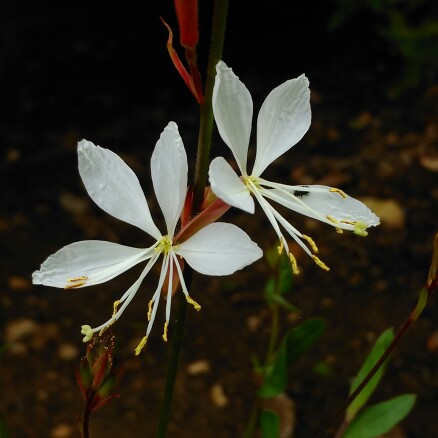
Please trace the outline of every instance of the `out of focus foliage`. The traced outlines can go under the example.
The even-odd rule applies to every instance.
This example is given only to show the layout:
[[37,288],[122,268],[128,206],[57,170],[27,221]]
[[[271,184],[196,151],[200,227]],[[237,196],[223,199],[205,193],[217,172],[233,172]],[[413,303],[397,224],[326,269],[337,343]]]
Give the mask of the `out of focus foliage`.
[[329,23],[329,29],[335,30],[343,26],[358,15],[365,14],[373,16],[369,32],[377,32],[386,42],[391,44],[397,54],[404,59],[404,67],[400,77],[396,81],[388,94],[397,95],[406,90],[413,87],[423,80],[428,79],[433,81],[437,79],[438,65],[438,2],[434,0],[336,0],[338,5],[336,11],[332,16]]

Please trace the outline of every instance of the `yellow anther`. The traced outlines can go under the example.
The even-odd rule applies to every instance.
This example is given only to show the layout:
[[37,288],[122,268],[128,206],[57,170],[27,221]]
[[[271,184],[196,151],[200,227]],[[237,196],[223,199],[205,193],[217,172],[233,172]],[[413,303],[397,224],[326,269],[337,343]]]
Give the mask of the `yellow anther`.
[[195,310],[199,311],[201,308],[201,306],[188,295],[185,295],[186,299],[186,301],[194,306]]
[[138,345],[135,349],[135,355],[139,355],[141,351],[144,347],[145,346],[148,339],[148,337],[146,336],[144,336]]
[[68,284],[65,286],[64,287],[65,290],[77,288],[84,286],[86,284],[85,281],[79,281],[79,282]]
[[312,255],[312,257],[316,264],[323,269],[327,271],[331,270],[330,269],[326,264],[319,259],[316,255]]
[[309,236],[302,234],[302,238],[304,238],[309,244],[313,252],[318,253],[319,250],[318,249],[314,241]]
[[282,253],[284,248],[283,239],[280,239],[280,244],[277,248],[278,254],[281,255]]
[[289,258],[291,265],[292,271],[294,275],[298,275],[300,272],[297,263],[296,259],[292,253],[289,253]]
[[358,222],[356,223],[355,223],[353,232],[358,235],[364,237],[366,237],[368,234],[367,230],[366,232],[367,225],[363,222]]
[[113,304],[113,312],[112,317],[116,317],[115,316],[117,312],[117,308],[120,302],[120,300],[116,300]]
[[85,285],[88,278],[87,276],[79,276],[81,277],[70,278],[72,279],[67,279],[67,285],[63,287],[65,288],[63,289],[69,289],[78,288]]
[[168,322],[166,321],[164,325],[164,331],[162,336],[164,341],[167,342],[168,340],[167,336],[168,326]]
[[115,320],[113,321],[100,330],[99,335],[99,336],[103,336],[101,335],[110,327],[114,324]]
[[329,191],[332,192],[339,193],[343,198],[347,198],[347,195],[341,190],[337,188],[330,188]]
[[91,326],[87,325],[82,325],[81,328],[81,334],[83,334],[84,335],[83,342],[87,342],[91,340],[93,336],[93,332]]
[[343,232],[343,230],[339,228],[335,227],[337,228],[335,228],[337,233],[340,234],[344,233]]
[[357,222],[356,221],[344,219],[344,220],[339,221],[344,224],[353,225],[355,226]]
[[154,302],[154,300],[150,300],[148,304],[148,311],[147,316],[149,322],[151,320],[152,312],[152,306]]
[[335,224],[338,224],[339,222],[338,220],[331,216],[330,215],[326,215],[326,218],[330,221]]
[[86,276],[79,276],[81,277],[77,277],[70,279],[67,280],[68,283],[74,283],[76,282],[88,280],[88,277]]

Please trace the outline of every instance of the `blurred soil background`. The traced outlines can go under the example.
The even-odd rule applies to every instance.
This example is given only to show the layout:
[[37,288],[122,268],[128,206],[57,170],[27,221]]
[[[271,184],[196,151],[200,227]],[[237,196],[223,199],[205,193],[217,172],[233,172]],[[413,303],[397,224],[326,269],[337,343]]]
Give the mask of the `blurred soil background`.
[[[320,256],[332,269],[326,274],[295,247],[301,270],[288,299],[302,311],[299,315],[283,315],[284,330],[310,317],[324,317],[327,329],[312,349],[291,370],[287,395],[295,404],[295,437],[313,437],[348,394],[349,383],[378,335],[388,327],[398,328],[413,307],[429,266],[433,238],[438,229],[438,80],[438,4],[433,1],[313,1],[296,3],[274,0],[267,2],[231,2],[224,58],[253,93],[255,116],[266,95],[278,84],[305,72],[311,83],[313,120],[311,128],[302,141],[272,165],[266,175],[284,183],[333,185],[364,201],[381,217],[382,223],[364,239],[351,234],[338,235],[332,227],[290,213],[286,214],[298,229],[313,237],[320,247]],[[150,243],[141,232],[104,214],[88,197],[77,171],[76,142],[83,138],[119,153],[138,175],[154,215],[159,215],[150,180],[149,161],[155,143],[168,120],[176,120],[193,165],[197,133],[198,109],[169,60],[165,45],[168,34],[158,18],[162,16],[178,34],[172,2],[40,2],[3,0],[0,5],[0,171],[1,189],[0,220],[0,409],[2,436],[66,438],[80,436],[76,424],[84,406],[73,372],[85,350],[80,333],[81,324],[97,325],[109,318],[113,303],[138,275],[136,268],[104,285],[73,291],[31,286],[31,275],[49,255],[68,243],[85,239],[102,239],[139,247]],[[270,316],[263,299],[263,283],[269,267],[262,259],[236,276],[221,279],[196,276],[192,295],[202,306],[201,312],[189,311],[185,343],[168,438],[242,436],[257,386],[252,376],[252,356],[264,356],[269,336]],[[124,371],[118,391],[121,396],[94,414],[91,421],[92,437],[153,437],[164,384],[168,346],[161,339],[161,310],[146,351],[136,358],[132,351],[144,334],[147,306],[157,278],[150,274],[120,321],[113,327],[116,338],[115,364]],[[438,437],[438,309],[435,297],[395,354],[372,401],[378,402],[403,393],[418,393],[417,403],[409,417],[393,432],[393,437]],[[230,213],[225,219],[243,227],[266,250],[276,243],[274,235],[260,211],[254,216]],[[200,65],[204,72],[210,29],[211,3],[201,1]],[[212,155],[232,156],[215,134]]]

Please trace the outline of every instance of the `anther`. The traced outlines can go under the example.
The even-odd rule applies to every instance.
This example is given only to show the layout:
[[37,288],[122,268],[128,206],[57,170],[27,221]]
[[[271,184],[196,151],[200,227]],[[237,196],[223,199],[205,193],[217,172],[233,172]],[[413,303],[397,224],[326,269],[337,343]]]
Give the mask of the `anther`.
[[99,336],[103,336],[101,335],[110,327],[114,324],[115,320],[112,321],[100,330],[99,335]]
[[67,279],[67,283],[64,287],[64,289],[69,289],[78,288],[85,285],[88,278],[87,276],[79,276],[81,277],[70,278],[72,279]]
[[280,244],[277,248],[278,254],[281,255],[283,251],[284,246],[282,237],[280,240]]
[[112,317],[116,317],[115,316],[117,312],[117,308],[120,302],[120,300],[116,300],[113,304],[113,312]]
[[323,269],[327,271],[331,270],[330,269],[326,264],[319,259],[316,255],[312,255],[312,257],[316,264]]
[[339,222],[338,220],[331,216],[330,215],[326,215],[326,218],[330,221],[335,224],[338,224]]
[[144,336],[138,345],[135,349],[135,355],[139,355],[142,349],[143,349],[147,342],[148,338],[147,336]]
[[201,306],[195,301],[187,294],[186,296],[185,294],[186,300],[186,301],[194,306],[195,310],[199,311],[201,308]]
[[347,195],[341,190],[337,188],[330,188],[329,191],[332,192],[339,193],[344,199],[347,198]]
[[302,238],[304,238],[309,244],[314,253],[318,253],[318,248],[313,240],[309,236],[302,234]]
[[298,275],[300,272],[297,263],[296,259],[292,253],[289,253],[289,258],[291,265],[293,274],[296,275]]
[[152,312],[152,306],[154,302],[154,300],[150,300],[148,304],[148,309],[147,318],[149,322],[151,320]]
[[164,325],[164,331],[162,336],[164,341],[167,342],[168,340],[167,334],[168,328],[168,322],[166,321]]

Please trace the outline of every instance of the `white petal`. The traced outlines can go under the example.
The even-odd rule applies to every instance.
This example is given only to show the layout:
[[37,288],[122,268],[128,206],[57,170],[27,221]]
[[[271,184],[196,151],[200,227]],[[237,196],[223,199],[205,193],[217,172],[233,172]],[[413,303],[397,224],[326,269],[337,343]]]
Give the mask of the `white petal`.
[[42,284],[48,286],[63,288],[75,288],[99,284],[109,280],[124,272],[140,262],[149,258],[153,250],[134,248],[104,241],[99,241],[92,240],[73,243],[64,247],[49,257],[41,266],[39,271],[35,271],[32,275],[33,284]]
[[259,259],[263,253],[256,243],[254,243],[246,233],[238,227],[231,224],[217,222],[209,225],[201,230],[189,239],[175,248],[175,253],[182,256],[193,269],[205,275],[229,275]]
[[[334,226],[339,225],[339,228],[350,229],[354,229],[354,224],[359,223],[363,224],[367,227],[379,225],[380,221],[378,217],[363,203],[336,189],[327,186],[317,185],[312,185],[307,187],[303,186],[298,190],[294,190],[289,193],[295,193],[297,199],[295,199],[288,194],[278,190],[268,190],[264,192],[265,195],[279,203],[295,211],[310,217],[321,220]],[[269,196],[270,193],[276,197]]]
[[253,105],[251,95],[245,86],[233,72],[224,62],[220,61],[216,67],[217,73],[214,86],[212,101],[214,115],[219,132],[223,140],[231,149],[242,174],[246,175],[246,170],[247,156],[252,123]]
[[241,180],[232,168],[223,157],[217,157],[211,162],[209,170],[209,179],[212,191],[219,198],[230,205],[243,210],[249,213],[254,213],[255,209],[254,203],[249,190]]
[[273,90],[268,96],[264,102],[258,116],[257,127],[257,149],[256,158],[252,174],[259,177],[269,164],[300,141],[309,128],[311,123],[310,93],[308,80],[303,74],[300,77],[287,81]]
[[157,239],[162,236],[153,221],[143,192],[137,177],[129,167],[118,155],[107,149],[101,148],[86,140],[82,140],[78,145],[79,171],[84,184],[90,196],[97,205],[112,216],[138,227]]
[[184,204],[187,188],[187,177],[188,169],[187,158],[183,143],[178,131],[178,127],[174,122],[170,122],[163,131],[155,147],[151,160],[151,172],[155,192],[166,222],[168,234],[173,235],[177,223]]

